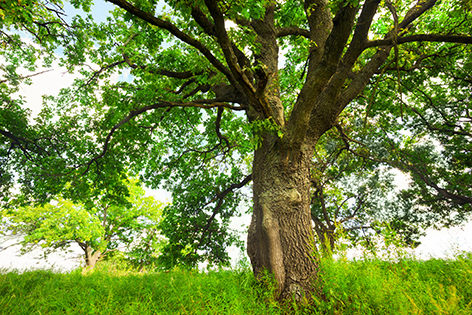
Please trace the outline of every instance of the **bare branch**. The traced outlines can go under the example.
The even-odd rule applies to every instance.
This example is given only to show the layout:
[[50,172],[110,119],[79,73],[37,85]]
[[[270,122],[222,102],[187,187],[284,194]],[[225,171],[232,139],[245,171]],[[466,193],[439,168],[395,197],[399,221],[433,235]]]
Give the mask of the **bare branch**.
[[[50,70],[45,70],[40,72],[29,75],[24,76],[20,76],[20,80],[32,77],[45,73],[52,71],[54,70],[52,69],[48,69]],[[0,83],[4,83],[8,81],[8,79],[3,79],[5,80],[0,80]]]

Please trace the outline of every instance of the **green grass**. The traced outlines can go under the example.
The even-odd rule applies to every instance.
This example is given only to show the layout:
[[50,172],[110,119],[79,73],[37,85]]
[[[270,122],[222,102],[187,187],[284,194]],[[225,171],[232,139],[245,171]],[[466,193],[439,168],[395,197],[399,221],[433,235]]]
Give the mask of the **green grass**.
[[423,261],[412,259],[402,259],[396,262],[371,259],[352,261],[344,259],[333,260],[323,259],[319,281],[324,296],[313,297],[309,305],[302,306],[294,304],[282,306],[275,301],[272,293],[255,282],[251,272],[247,269],[200,272],[175,269],[167,273],[125,271],[105,267],[83,274],[81,270],[65,273],[42,270],[20,272],[4,270],[0,272],[0,314],[209,314],[425,314],[472,314],[472,254],[459,256],[451,260],[433,259]]
[[205,273],[194,271],[175,270],[168,273],[145,273],[112,271],[104,269],[83,274],[80,270],[65,274],[39,270],[20,273],[16,271],[0,274],[0,314],[165,314],[273,314],[270,304],[259,303],[262,290],[254,290],[252,276],[247,272],[226,271],[222,270]]
[[434,259],[423,261],[412,259],[403,259],[397,262],[372,259],[357,261],[342,260],[338,261],[324,261],[321,281],[324,285],[325,301],[319,301],[316,313],[325,314],[466,314],[472,314],[472,255],[460,256],[450,260]]

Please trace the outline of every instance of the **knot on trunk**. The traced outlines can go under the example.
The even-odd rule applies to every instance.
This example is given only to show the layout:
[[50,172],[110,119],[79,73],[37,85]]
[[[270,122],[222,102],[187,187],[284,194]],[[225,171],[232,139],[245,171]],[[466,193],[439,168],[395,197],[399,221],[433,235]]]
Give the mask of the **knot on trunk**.
[[302,203],[302,196],[296,188],[289,188],[291,189],[267,192],[260,195],[260,200],[263,205],[267,207],[268,212],[274,212],[281,211],[285,213],[291,213],[295,211],[297,206]]
[[288,198],[288,202],[291,206],[295,206],[299,205],[302,201],[301,195],[296,188],[292,188],[287,192]]

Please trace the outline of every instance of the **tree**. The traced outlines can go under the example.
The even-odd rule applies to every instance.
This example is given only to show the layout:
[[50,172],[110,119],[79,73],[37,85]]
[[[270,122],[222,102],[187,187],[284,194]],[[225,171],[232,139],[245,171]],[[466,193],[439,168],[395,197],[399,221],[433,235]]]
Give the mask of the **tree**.
[[22,252],[26,253],[37,247],[44,248],[44,256],[56,251],[64,251],[73,243],[78,244],[84,253],[85,266],[93,268],[97,261],[120,246],[127,246],[129,251],[136,251],[133,245],[139,245],[139,239],[146,238],[148,233],[152,233],[153,238],[147,242],[152,249],[156,249],[156,244],[162,241],[162,237],[156,234],[157,227],[160,222],[162,214],[162,204],[151,197],[144,197],[144,190],[136,180],[131,180],[128,186],[130,194],[127,200],[129,204],[116,205],[107,200],[106,195],[102,194],[101,198],[92,202],[76,203],[60,198],[55,202],[39,206],[26,206],[15,209],[3,210],[5,219],[5,229],[7,233],[22,237],[19,242],[22,246]]
[[[313,155],[318,145],[332,128],[336,127],[347,151],[363,159],[389,164],[410,171],[417,155],[399,146],[400,135],[393,139],[400,151],[392,150],[389,156],[379,156],[382,147],[376,139],[385,139],[384,148],[393,143],[389,133],[402,131],[398,124],[383,133],[387,119],[394,121],[407,113],[399,86],[411,72],[416,79],[429,76],[427,72],[414,73],[438,51],[451,52],[472,42],[470,14],[459,2],[430,0],[413,2],[367,0],[363,2],[311,0],[301,1],[167,1],[168,10],[159,10],[155,1],[108,0],[117,6],[107,23],[96,24],[89,18],[76,17],[73,27],[87,31],[85,39],[66,51],[64,60],[70,67],[81,66],[82,79],[46,104],[36,126],[43,136],[37,143],[58,160],[44,156],[35,161],[22,160],[23,188],[36,195],[58,189],[68,181],[76,188],[74,194],[81,194],[90,184],[82,174],[90,174],[94,185],[106,187],[112,177],[126,172],[128,167],[153,186],[162,184],[173,191],[174,204],[167,208],[165,217],[170,244],[177,245],[179,258],[193,262],[203,251],[208,259],[224,259],[224,252],[219,250],[228,243],[228,221],[236,213],[241,193],[238,189],[252,181],[253,200],[252,219],[248,233],[247,249],[256,278],[266,269],[274,274],[282,297],[311,291],[313,281],[317,276],[318,264],[313,253],[312,198],[317,188],[312,182]],[[377,90],[390,87],[389,96],[399,95],[399,102],[388,103],[388,99],[373,103]],[[130,70],[134,80],[112,82],[109,75]],[[438,58],[432,58],[442,68],[457,72]],[[363,143],[352,136],[356,131]],[[87,6],[89,1],[73,1]],[[383,78],[395,78],[384,83]],[[369,128],[364,132],[367,119]],[[471,58],[464,54],[465,62]]]

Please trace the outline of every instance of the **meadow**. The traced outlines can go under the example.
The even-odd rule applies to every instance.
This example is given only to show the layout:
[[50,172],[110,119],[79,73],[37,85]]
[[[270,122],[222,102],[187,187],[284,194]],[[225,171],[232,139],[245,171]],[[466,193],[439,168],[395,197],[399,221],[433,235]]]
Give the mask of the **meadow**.
[[274,284],[269,277],[262,283],[256,282],[246,260],[230,270],[222,269],[201,271],[184,269],[176,269],[166,272],[148,271],[141,272],[114,262],[104,263],[92,271],[84,272],[80,269],[65,273],[51,270],[0,270],[0,314],[42,314],[254,314],[446,314],[472,314],[472,253],[462,253],[451,259],[438,259],[420,260],[410,257],[391,259],[368,256],[356,260],[348,259],[341,255],[336,258],[321,258],[320,276],[315,284],[319,290],[319,294],[308,299],[302,304],[291,302],[281,304],[274,297]]

